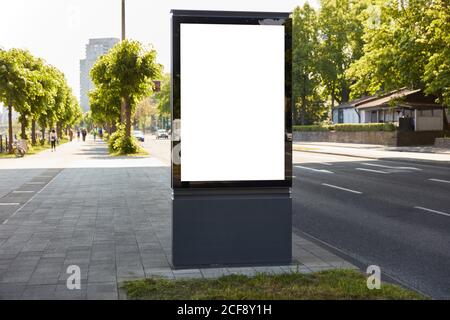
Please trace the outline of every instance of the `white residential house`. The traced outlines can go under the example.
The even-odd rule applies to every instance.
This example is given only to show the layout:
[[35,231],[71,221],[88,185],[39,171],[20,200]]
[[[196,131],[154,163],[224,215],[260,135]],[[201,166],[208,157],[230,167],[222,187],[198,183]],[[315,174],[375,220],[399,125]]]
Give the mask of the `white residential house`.
[[366,97],[342,104],[333,109],[333,123],[381,123],[385,122],[394,123],[399,126],[401,130],[416,131],[442,131],[449,127],[448,124],[449,120],[444,107],[436,102],[436,97],[430,95],[426,97],[420,88],[413,90],[405,88],[393,91],[378,96]]

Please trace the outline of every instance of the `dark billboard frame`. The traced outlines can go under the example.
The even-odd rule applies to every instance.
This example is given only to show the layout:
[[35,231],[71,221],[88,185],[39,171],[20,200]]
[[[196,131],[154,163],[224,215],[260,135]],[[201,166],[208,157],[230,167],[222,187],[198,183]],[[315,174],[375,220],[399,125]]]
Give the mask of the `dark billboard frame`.
[[181,24],[221,24],[244,25],[284,25],[285,35],[285,155],[285,180],[226,181],[181,181],[182,159],[179,164],[174,162],[174,150],[178,150],[182,141],[182,136],[175,141],[174,126],[172,126],[172,162],[171,166],[172,174],[172,189],[182,189],[238,188],[288,188],[292,187],[292,107],[293,102],[292,97],[292,21],[290,17],[290,13],[252,12],[212,11],[178,10],[172,10],[172,50],[171,81],[171,100],[172,124],[176,120],[180,120],[182,126],[181,111],[181,103],[180,44],[180,28]]

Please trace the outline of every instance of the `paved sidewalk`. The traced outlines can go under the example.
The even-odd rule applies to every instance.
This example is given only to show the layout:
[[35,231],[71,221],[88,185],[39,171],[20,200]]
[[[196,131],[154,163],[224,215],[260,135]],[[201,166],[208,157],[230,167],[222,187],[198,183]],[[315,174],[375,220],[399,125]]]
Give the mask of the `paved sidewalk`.
[[450,165],[450,150],[446,149],[440,149],[429,146],[415,147],[390,147],[379,145],[360,144],[338,143],[312,142],[300,142],[294,142],[293,149],[297,151],[338,155],[354,157],[359,157],[377,159],[393,160],[412,161],[441,163]]
[[[157,276],[164,276],[177,279],[188,277],[214,277],[224,274],[238,273],[252,275],[258,272],[272,272],[277,273],[293,271],[309,272],[333,268],[356,268],[348,262],[309,241],[293,234],[294,264],[287,266],[270,267],[216,268],[180,270],[171,270],[170,199],[170,169],[160,161],[151,157],[133,158],[116,158],[108,157],[105,143],[89,141],[84,144],[72,144],[58,151],[65,155],[57,161],[59,169],[51,171],[36,171],[33,182],[45,175],[49,181],[44,185],[33,185],[33,194],[16,210],[6,212],[7,216],[0,226],[0,299],[125,299],[120,287],[122,281]],[[75,264],[81,268],[81,290],[67,290],[67,267]],[[46,156],[39,156],[22,169],[0,170],[0,178],[4,173],[28,171],[30,167],[45,167]],[[24,186],[13,186],[13,190],[24,190]],[[11,194],[0,197],[0,202]],[[55,153],[47,156],[56,157]]]

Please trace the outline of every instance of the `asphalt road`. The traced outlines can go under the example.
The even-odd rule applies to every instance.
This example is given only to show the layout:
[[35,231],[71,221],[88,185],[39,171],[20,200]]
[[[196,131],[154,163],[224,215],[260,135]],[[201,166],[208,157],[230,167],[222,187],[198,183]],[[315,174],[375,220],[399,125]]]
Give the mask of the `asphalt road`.
[[435,298],[450,299],[450,167],[419,163],[385,161],[301,152],[294,152],[293,225],[299,232],[312,238],[350,258],[361,267],[372,265],[380,266],[382,273],[403,284]]

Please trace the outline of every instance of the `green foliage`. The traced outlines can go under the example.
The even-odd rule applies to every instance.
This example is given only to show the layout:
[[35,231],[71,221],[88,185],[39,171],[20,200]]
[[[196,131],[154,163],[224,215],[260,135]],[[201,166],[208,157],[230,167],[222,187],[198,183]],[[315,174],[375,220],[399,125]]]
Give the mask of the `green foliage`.
[[362,41],[363,25],[361,14],[367,6],[367,1],[335,0],[322,0],[320,10],[316,11],[307,3],[302,7],[295,8],[293,12],[293,76],[294,124],[311,124],[325,119],[329,110],[337,103],[345,102],[349,100],[351,80],[346,74],[347,67],[362,55],[363,42]]
[[162,91],[155,93],[155,97],[158,101],[158,106],[157,104],[158,111],[158,115],[163,117],[167,117],[170,116],[171,112],[170,98],[171,88],[170,74],[164,74],[161,84],[161,90]]
[[321,80],[317,64],[319,57],[317,54],[319,43],[318,35],[319,35],[317,12],[307,3],[302,7],[298,7],[293,10],[293,62],[293,75],[294,123],[298,123],[302,124],[311,123],[321,119],[325,113],[326,109],[325,104],[321,102],[322,99],[320,89]]
[[[374,94],[381,91],[388,91],[404,87],[425,89],[425,93],[437,95],[441,103],[450,107],[450,6],[447,0],[413,0],[397,2],[398,1],[374,0],[370,7],[373,12],[378,12],[378,20],[376,24],[365,23],[363,39],[364,41],[363,56],[349,67],[346,73],[353,81],[351,97],[356,98],[366,94]],[[370,14],[367,10],[364,14],[368,16]]]
[[367,6],[367,1],[337,0],[322,0],[318,19],[319,23],[320,37],[320,41],[318,49],[319,58],[317,62],[325,93],[329,98],[331,103],[331,107],[334,107],[336,102],[339,103],[347,102],[349,99],[351,80],[347,77],[346,72],[351,63],[360,58],[362,51],[363,44],[361,40],[363,32],[363,23],[360,16]]
[[112,134],[109,138],[108,143],[109,152],[116,155],[120,155],[135,154],[139,152],[141,148],[139,144],[133,136],[127,136],[125,132],[125,125],[119,125],[118,130]]
[[60,132],[64,128],[72,126],[79,120],[81,113],[78,103],[66,81],[64,74],[51,65],[46,64],[44,60],[34,57],[28,50],[14,49],[8,51],[0,50],[0,101],[7,106],[11,106],[14,110],[20,114],[19,118],[21,125],[21,138],[27,139],[26,131],[31,121],[35,122],[42,128],[52,128],[56,125]]
[[395,131],[396,129],[395,125],[391,123],[368,123],[366,124],[336,124],[330,127],[330,130],[348,132],[352,132],[363,131],[367,132],[372,131]]
[[294,124],[305,125],[323,121],[332,106],[367,95],[372,95],[405,87],[424,89],[426,94],[432,94],[438,96],[438,102],[450,107],[450,3],[446,0],[359,0],[320,0],[321,7],[317,11],[307,4],[302,7],[295,8],[293,12],[293,72]]
[[293,131],[302,132],[316,132],[329,131],[329,127],[328,126],[316,125],[296,125],[294,126],[293,127]]
[[391,132],[396,130],[396,126],[391,123],[367,123],[365,124],[345,124],[323,125],[304,125],[293,126],[293,131],[304,132],[318,132],[331,131],[352,132],[359,132],[382,131],[387,131]]
[[90,99],[94,106],[93,110],[93,119],[98,121],[106,117],[108,122],[114,123],[119,115],[122,124],[125,124],[125,135],[129,137],[131,128],[131,119],[136,105],[144,97],[149,96],[152,92],[154,84],[153,81],[161,77],[162,66],[156,62],[156,52],[153,48],[145,49],[138,41],[124,40],[116,45],[106,54],[100,57],[91,70],[91,76],[96,88],[90,95]]

